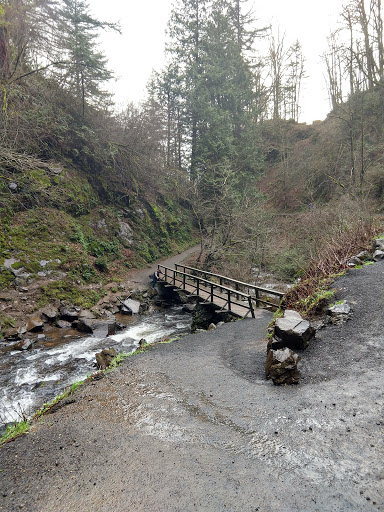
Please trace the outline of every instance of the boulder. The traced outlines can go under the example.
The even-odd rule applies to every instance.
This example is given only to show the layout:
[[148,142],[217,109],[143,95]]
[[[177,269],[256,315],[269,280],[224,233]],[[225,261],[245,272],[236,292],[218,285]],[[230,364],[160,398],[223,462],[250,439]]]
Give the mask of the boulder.
[[69,322],[73,322],[79,318],[79,311],[78,309],[74,307],[60,306],[59,310],[60,318]]
[[192,313],[194,310],[196,306],[197,305],[193,304],[187,303],[189,304],[185,304],[182,308],[183,311],[188,313]]
[[108,324],[108,332],[107,336],[114,335],[115,335],[117,330],[117,326],[116,322],[113,322]]
[[212,323],[208,326],[208,331],[211,331],[216,329],[216,324]]
[[362,265],[363,263],[363,261],[357,256],[352,256],[348,261],[348,266],[352,267],[358,265]]
[[384,238],[382,238],[374,240],[373,246],[374,250],[377,250],[384,251]]
[[92,319],[94,320],[98,318],[97,317],[92,311],[86,310],[81,310],[79,313],[79,318],[83,318]]
[[292,349],[304,349],[308,346],[310,339],[315,335],[315,330],[307,320],[304,320],[298,312],[290,310],[286,310],[283,317],[276,320],[275,324],[274,335],[282,341],[285,347]]
[[297,364],[300,359],[301,358],[290,349],[286,347],[287,348],[276,350],[271,350],[268,352],[266,366],[266,377],[272,380],[275,385],[290,384],[298,384],[300,377],[300,373],[297,368]]
[[376,250],[373,255],[373,260],[377,262],[384,258],[384,251],[380,250]]
[[27,323],[26,330],[29,332],[37,332],[42,330],[44,325],[44,323],[41,317],[33,317],[29,318]]
[[52,308],[45,308],[41,313],[42,318],[44,322],[48,322],[55,321],[56,317],[58,316],[58,312],[56,309]]
[[93,325],[94,321],[90,319],[86,318],[81,318],[72,323],[72,326],[81,332],[88,333],[93,333]]
[[23,351],[31,349],[33,345],[33,342],[29,339],[25,339],[18,342],[12,347],[14,350],[18,350]]
[[352,309],[350,305],[345,301],[334,305],[328,308],[326,312],[329,317],[330,317],[333,324],[338,323],[345,321],[350,318],[352,313]]
[[140,307],[141,305],[139,301],[131,299],[126,299],[123,303],[123,304],[121,308],[121,313],[129,315],[139,314],[140,312]]
[[96,360],[97,368],[101,370],[105,370],[111,363],[113,359],[117,356],[117,351],[112,348],[108,348],[110,349],[102,349],[101,353],[96,353]]
[[365,250],[356,255],[356,257],[360,259],[360,260],[364,262],[369,261],[371,261],[371,253],[370,255],[369,251]]
[[21,335],[20,334],[16,328],[10,328],[5,330],[5,333],[4,337],[7,342],[11,342],[20,340],[21,339]]

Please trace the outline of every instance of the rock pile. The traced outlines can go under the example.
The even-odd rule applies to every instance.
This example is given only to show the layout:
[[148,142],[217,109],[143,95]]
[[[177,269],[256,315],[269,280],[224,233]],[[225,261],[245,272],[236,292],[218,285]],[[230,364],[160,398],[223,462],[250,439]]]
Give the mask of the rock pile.
[[267,353],[267,359],[265,371],[267,379],[271,379],[275,385],[288,384],[298,384],[300,375],[297,364],[301,358],[292,350],[304,350],[308,345],[310,340],[315,334],[315,330],[307,320],[303,319],[298,312],[290,310],[286,310],[283,317],[277,319],[273,330],[272,337],[268,344]]

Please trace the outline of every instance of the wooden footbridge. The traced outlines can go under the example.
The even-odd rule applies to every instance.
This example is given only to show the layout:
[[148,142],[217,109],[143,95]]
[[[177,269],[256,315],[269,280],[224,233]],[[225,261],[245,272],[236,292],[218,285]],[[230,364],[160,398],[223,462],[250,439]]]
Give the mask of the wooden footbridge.
[[174,269],[161,265],[157,265],[162,274],[161,280],[170,285],[186,291],[190,294],[198,296],[202,301],[213,303],[221,310],[229,311],[238,316],[244,318],[250,315],[255,319],[255,308],[262,306],[278,307],[285,293],[264,288],[259,286],[235,280],[225,276],[183,265],[176,264]]

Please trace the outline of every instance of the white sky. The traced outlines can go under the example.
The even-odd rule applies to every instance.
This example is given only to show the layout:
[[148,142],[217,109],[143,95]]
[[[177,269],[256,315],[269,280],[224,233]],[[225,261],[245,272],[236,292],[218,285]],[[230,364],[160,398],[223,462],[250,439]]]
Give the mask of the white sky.
[[[105,33],[101,35],[101,48],[108,59],[110,68],[114,71],[117,79],[112,86],[116,102],[120,107],[130,101],[139,102],[145,98],[145,89],[152,70],[160,70],[164,63],[165,31],[170,14],[173,0],[93,0],[89,0],[90,9],[97,19],[103,21],[120,22],[123,34]],[[276,33],[278,28],[281,35],[285,33],[285,42],[288,46],[298,39],[302,46],[306,61],[305,68],[307,77],[302,84],[300,121],[310,123],[314,120],[324,119],[329,110],[329,105],[324,76],[325,69],[320,56],[327,48],[326,38],[332,29],[336,28],[339,14],[342,10],[343,0],[249,0],[259,28],[272,23]]]

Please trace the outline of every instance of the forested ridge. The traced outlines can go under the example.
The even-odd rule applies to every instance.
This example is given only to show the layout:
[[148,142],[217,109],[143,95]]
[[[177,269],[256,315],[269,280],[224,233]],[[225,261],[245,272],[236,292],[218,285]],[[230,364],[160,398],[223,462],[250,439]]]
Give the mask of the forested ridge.
[[[272,28],[263,26],[241,0],[176,0],[169,22],[166,66],[152,75],[146,99],[139,105],[130,104],[118,112],[106,87],[113,75],[98,43],[101,30],[119,30],[119,26],[93,18],[88,2],[77,0],[8,0],[0,3],[1,146],[0,151],[0,285],[3,290],[26,288],[32,282],[44,281],[30,310],[59,299],[88,308],[102,298],[107,282],[119,286],[129,268],[142,266],[200,240],[202,248],[198,263],[244,280],[255,279],[255,269],[272,271],[287,280],[306,279],[345,268],[347,257],[370,242],[382,205],[384,183],[383,162],[383,106],[384,58],[381,1],[352,0],[341,14],[342,29],[329,37],[329,50],[323,57],[332,109],[326,120],[308,125],[300,122],[300,92],[306,72],[303,51],[298,40],[289,45]],[[13,318],[5,309],[0,313],[3,327],[12,325]]]

